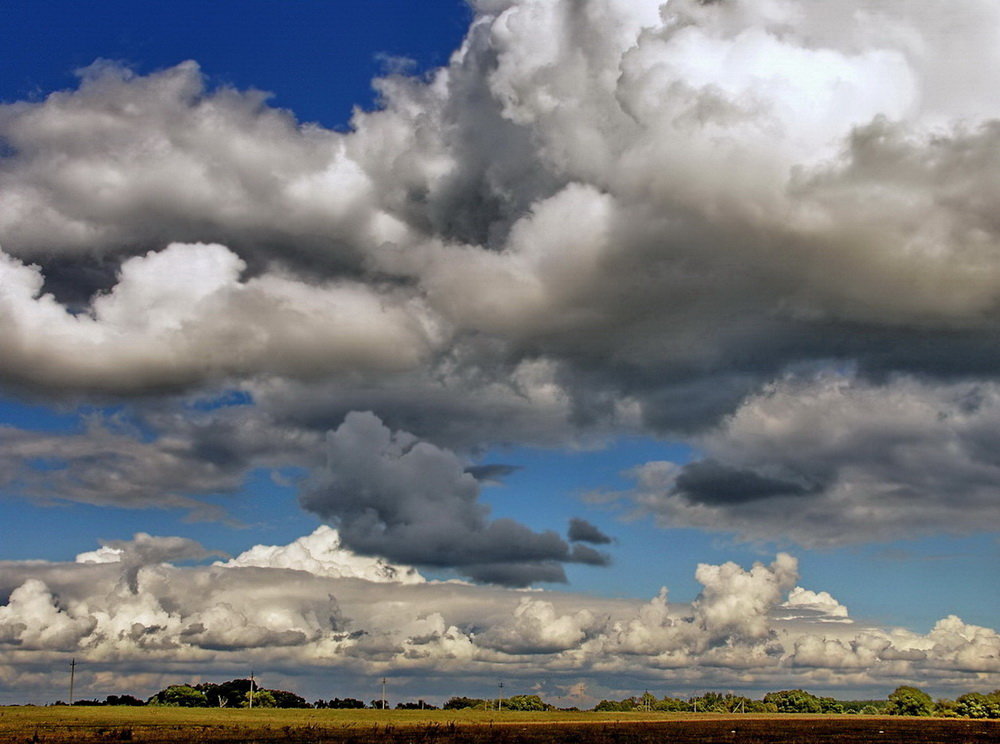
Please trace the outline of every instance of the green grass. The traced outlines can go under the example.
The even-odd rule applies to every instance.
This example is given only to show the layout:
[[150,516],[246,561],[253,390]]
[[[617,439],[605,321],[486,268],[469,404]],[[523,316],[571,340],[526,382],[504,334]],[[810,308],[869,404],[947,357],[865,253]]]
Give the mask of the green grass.
[[415,711],[163,708],[159,707],[24,707],[0,707],[0,744],[83,744],[124,741],[139,744],[270,744],[296,742],[311,744],[592,744],[719,744],[868,744],[874,740],[884,744],[938,744],[956,742],[995,744],[1000,740],[1000,721],[983,721],[819,715],[648,713],[436,711]]

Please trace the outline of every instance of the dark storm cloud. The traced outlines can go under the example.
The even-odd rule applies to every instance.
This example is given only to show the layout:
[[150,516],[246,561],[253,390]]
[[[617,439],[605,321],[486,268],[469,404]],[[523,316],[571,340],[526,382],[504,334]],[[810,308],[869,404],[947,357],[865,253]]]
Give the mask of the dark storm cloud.
[[712,457],[687,465],[655,461],[635,469],[636,489],[622,494],[667,523],[738,532],[749,539],[783,537],[808,545],[836,545],[944,531],[959,533],[980,531],[1000,518],[1000,497],[997,449],[1000,445],[1000,392],[996,383],[934,384],[909,378],[896,378],[880,386],[852,376],[830,375],[787,379],[750,398],[720,426],[699,438],[699,446]]
[[585,542],[598,545],[609,544],[613,542],[612,538],[603,533],[598,527],[583,519],[574,517],[569,520],[568,539],[572,542]]
[[734,468],[710,459],[686,464],[677,476],[672,493],[683,497],[690,501],[716,505],[735,504],[781,496],[801,496],[815,490],[801,484],[764,475],[749,469]]
[[480,486],[464,461],[452,452],[420,440],[405,432],[392,432],[372,413],[351,413],[339,428],[328,435],[325,448],[326,466],[317,470],[301,498],[303,507],[336,524],[344,545],[360,553],[380,555],[394,561],[421,566],[451,567],[475,579],[519,586],[538,581],[566,581],[561,563],[570,562],[604,565],[608,559],[589,549],[569,545],[553,531],[537,532],[512,519],[489,519],[487,506],[479,502]]
[[521,466],[517,466],[502,464],[484,464],[466,467],[466,472],[473,476],[477,481],[484,482],[498,482],[521,469]]

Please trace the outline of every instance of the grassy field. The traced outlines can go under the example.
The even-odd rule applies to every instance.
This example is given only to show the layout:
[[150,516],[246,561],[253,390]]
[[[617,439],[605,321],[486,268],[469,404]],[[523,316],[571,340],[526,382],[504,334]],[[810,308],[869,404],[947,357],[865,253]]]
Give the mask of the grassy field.
[[855,744],[878,742],[885,744],[996,744],[1000,739],[1000,721],[988,721],[840,716],[739,715],[628,713],[496,713],[469,711],[245,710],[162,708],[59,707],[0,707],[0,742],[49,744],[130,741],[145,744],[229,744],[289,742],[344,744],[485,744],[489,742],[539,744],[740,744]]

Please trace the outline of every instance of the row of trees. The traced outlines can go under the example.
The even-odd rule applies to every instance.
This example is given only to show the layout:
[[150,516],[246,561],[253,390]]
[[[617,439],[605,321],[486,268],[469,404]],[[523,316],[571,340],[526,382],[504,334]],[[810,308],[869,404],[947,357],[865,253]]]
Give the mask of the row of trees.
[[[900,686],[885,700],[865,700],[847,701],[817,696],[800,689],[766,693],[760,701],[739,695],[710,692],[685,700],[669,697],[658,698],[650,693],[618,700],[603,700],[595,706],[594,711],[687,711],[729,713],[805,713],[836,714],[851,713],[875,715],[932,716],[1000,719],[1000,689],[988,694],[969,692],[953,700],[934,700],[924,691],[912,686]],[[362,700],[353,698],[320,699],[311,704],[293,692],[261,688],[250,679],[235,679],[220,684],[210,683],[172,685],[158,692],[145,701],[129,695],[109,695],[105,701],[87,700],[76,701],[75,705],[153,705],[183,707],[250,707],[252,689],[252,706],[264,708],[379,709],[389,706],[380,700],[372,700],[367,706]],[[442,707],[446,710],[468,709],[526,711],[557,710],[537,695],[514,695],[501,700],[452,696]],[[420,701],[396,703],[395,709],[436,709],[434,705]]]
[[555,706],[546,703],[537,695],[516,695],[500,699],[487,699],[463,697],[452,697],[442,706],[446,710],[471,709],[489,710],[502,709],[516,711],[539,711],[556,710]]
[[850,714],[987,718],[1000,718],[1000,690],[987,694],[972,692],[960,696],[955,700],[935,700],[918,688],[910,686],[900,686],[884,700],[863,700],[847,701],[826,697],[819,697],[800,689],[766,693],[760,701],[742,696],[712,692],[685,700],[668,697],[658,699],[650,693],[617,701],[603,700],[593,709],[600,711],[689,711],[727,713],[781,713]]

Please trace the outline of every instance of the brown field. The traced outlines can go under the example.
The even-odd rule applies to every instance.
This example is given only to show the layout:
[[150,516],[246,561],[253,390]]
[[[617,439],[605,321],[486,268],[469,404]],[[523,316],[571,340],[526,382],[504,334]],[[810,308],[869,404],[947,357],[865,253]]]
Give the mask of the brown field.
[[50,744],[130,741],[145,744],[266,744],[295,742],[341,744],[511,744],[779,744],[858,744],[872,742],[883,744],[995,744],[1000,741],[1000,721],[842,716],[654,714],[646,713],[488,713],[469,711],[227,710],[223,709],[25,707],[0,707],[0,742],[24,744],[31,742]]

